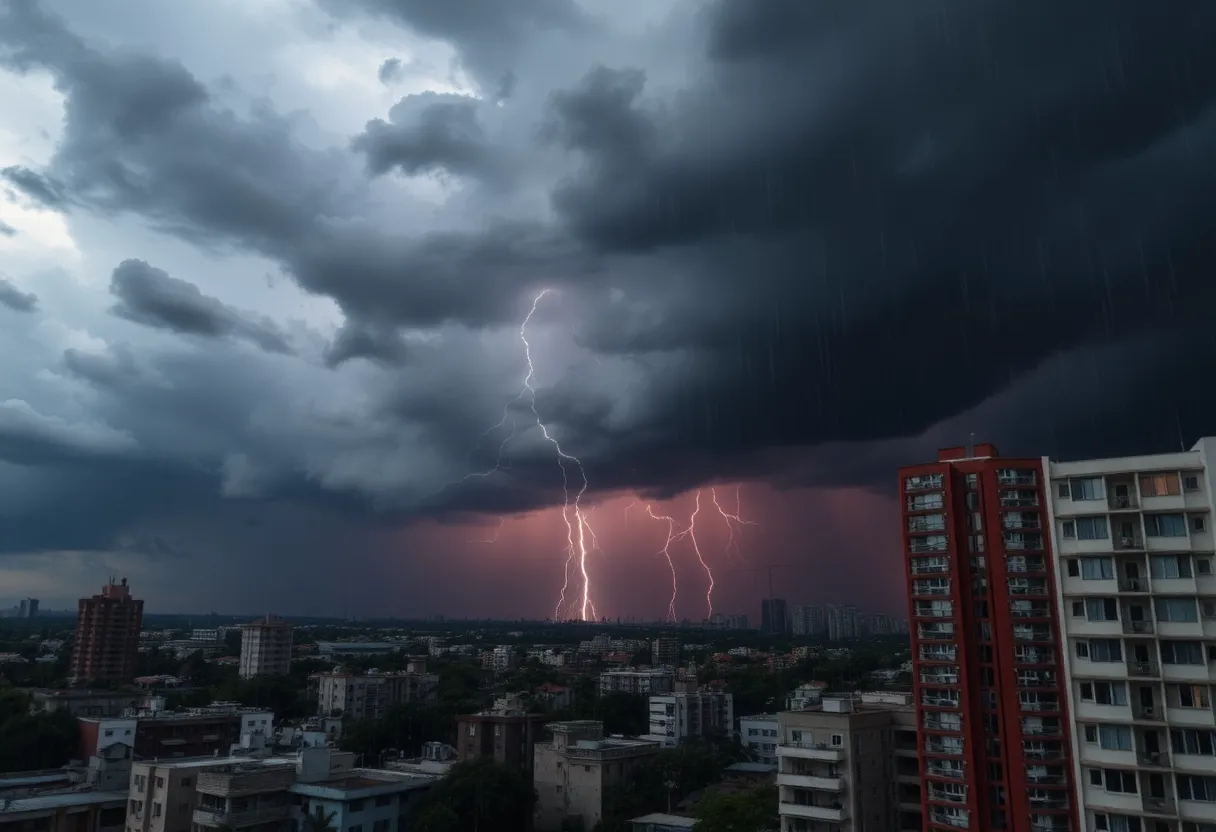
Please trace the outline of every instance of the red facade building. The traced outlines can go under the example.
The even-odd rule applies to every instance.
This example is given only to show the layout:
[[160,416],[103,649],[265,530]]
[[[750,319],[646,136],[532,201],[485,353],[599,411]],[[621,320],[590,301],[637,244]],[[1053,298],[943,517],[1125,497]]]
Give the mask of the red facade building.
[[926,829],[1025,832],[1080,832],[1073,797],[1070,730],[1046,501],[1045,478],[1041,459],[1000,459],[994,446],[982,443],[973,449],[953,448],[940,451],[936,463],[901,468],[900,481],[920,755],[920,772]]
[[132,598],[125,577],[119,584],[112,581],[102,588],[101,594],[79,600],[77,625],[71,665],[71,675],[80,681],[102,681],[129,682],[136,674],[136,664],[142,620],[143,601]]

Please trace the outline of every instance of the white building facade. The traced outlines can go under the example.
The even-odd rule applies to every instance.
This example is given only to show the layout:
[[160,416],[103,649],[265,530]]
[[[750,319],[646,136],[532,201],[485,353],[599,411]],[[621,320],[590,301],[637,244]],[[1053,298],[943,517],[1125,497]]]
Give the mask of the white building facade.
[[731,693],[706,692],[678,693],[649,696],[649,731],[645,738],[659,743],[664,747],[673,747],[690,737],[719,736],[730,736],[733,725],[733,697]]
[[1050,479],[1050,520],[1068,685],[1068,698],[1073,721],[1073,762],[1083,829],[1153,832],[1213,832],[1216,828],[1216,713],[1213,709],[1213,685],[1216,679],[1216,545],[1212,530],[1216,439],[1205,438],[1187,452],[1074,462],[1043,462]]
[[777,765],[777,747],[779,735],[779,722],[777,714],[759,714],[739,718],[739,741],[748,751],[750,759],[755,762],[771,765]]

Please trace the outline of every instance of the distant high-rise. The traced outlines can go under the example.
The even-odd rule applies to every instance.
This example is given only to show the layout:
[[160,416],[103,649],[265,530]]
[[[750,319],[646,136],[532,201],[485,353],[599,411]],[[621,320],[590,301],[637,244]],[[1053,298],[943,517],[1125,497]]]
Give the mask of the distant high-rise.
[[652,645],[651,665],[658,667],[678,667],[680,658],[681,644],[679,638],[667,637],[654,638]]
[[292,628],[290,624],[272,616],[268,615],[263,618],[241,626],[242,633],[239,672],[241,678],[269,675],[286,675],[290,670],[292,646]]
[[826,611],[826,629],[829,640],[836,641],[856,639],[860,635],[859,631],[858,610],[854,605],[828,605]]
[[36,618],[39,605],[39,600],[33,598],[21,599],[18,616],[21,618]]
[[767,633],[784,634],[788,632],[787,623],[788,617],[786,600],[777,598],[762,599],[761,622],[761,630]]
[[824,606],[817,604],[808,604],[806,605],[794,605],[791,609],[791,631],[794,635],[815,636],[826,634],[827,628]]
[[79,601],[77,625],[71,665],[71,675],[78,680],[128,682],[134,677],[142,621],[143,601],[132,598],[125,577],[118,585],[111,580],[99,594]]

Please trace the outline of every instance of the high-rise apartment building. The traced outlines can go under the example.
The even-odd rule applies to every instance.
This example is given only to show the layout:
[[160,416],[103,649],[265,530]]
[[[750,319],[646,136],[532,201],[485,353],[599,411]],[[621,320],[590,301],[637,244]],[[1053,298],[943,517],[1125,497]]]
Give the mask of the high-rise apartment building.
[[1076,723],[1072,739],[1084,829],[1135,832],[1209,832],[1216,829],[1216,714],[1213,710],[1213,685],[1216,681],[1216,543],[1213,532],[1216,439],[1205,438],[1187,452],[1075,462],[1043,462],[1049,476],[1047,525],[1056,551],[1055,578],[1060,588],[1056,609],[1063,631],[1062,656],[1068,676],[1067,698]]
[[1078,832],[1066,672],[1049,524],[1050,509],[1042,459],[1002,459],[992,445],[940,450],[937,462],[902,468],[899,480],[914,667],[913,684],[921,755],[920,765],[926,829],[1025,832]]
[[651,664],[656,667],[679,667],[681,644],[679,638],[669,637],[659,637],[652,640],[652,651]]
[[792,605],[790,617],[792,634],[796,635],[813,636],[823,635],[827,633],[826,611],[823,605],[818,604]]
[[31,598],[27,598],[20,601],[18,613],[18,617],[25,619],[37,617],[39,605],[39,599]]
[[761,620],[761,628],[764,633],[783,634],[788,633],[788,616],[786,600],[778,598],[762,599]]
[[242,679],[265,675],[285,675],[290,672],[292,645],[292,628],[290,624],[267,614],[264,618],[241,626],[242,635],[239,670]]
[[857,607],[852,605],[828,605],[826,609],[826,628],[828,637],[830,641],[852,640],[860,637],[859,615]]
[[112,580],[102,588],[101,594],[79,600],[77,624],[70,671],[75,680],[129,682],[135,675],[136,660],[142,623],[143,601],[131,597],[127,581],[124,577],[118,584]]
[[707,691],[653,695],[649,697],[649,729],[645,739],[655,741],[666,747],[672,747],[689,738],[717,736],[730,738],[734,731],[733,694]]

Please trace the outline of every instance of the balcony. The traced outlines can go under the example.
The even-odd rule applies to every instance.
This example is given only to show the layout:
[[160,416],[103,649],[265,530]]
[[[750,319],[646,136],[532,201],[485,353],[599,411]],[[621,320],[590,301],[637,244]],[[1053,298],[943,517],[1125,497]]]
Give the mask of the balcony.
[[202,826],[215,827],[227,827],[231,829],[236,829],[268,823],[286,821],[290,808],[286,805],[271,807],[265,807],[243,811],[229,812],[221,810],[198,809],[193,812],[193,822]]
[[779,811],[779,815],[800,818],[804,818],[828,822],[839,823],[846,819],[847,813],[842,804],[827,805],[807,804],[781,801]]
[[777,778],[778,786],[794,787],[820,791],[841,792],[844,788],[844,782],[843,778],[822,777],[809,775],[778,773]]
[[779,744],[779,756],[783,756],[830,762],[841,762],[844,758],[844,748],[830,746],[825,743],[791,743]]
[[1117,551],[1144,551],[1144,542],[1142,537],[1138,536],[1117,536],[1113,542],[1113,548]]
[[1133,593],[1146,593],[1150,591],[1147,578],[1139,577],[1134,578],[1121,575],[1118,579],[1118,588],[1120,592]]
[[930,777],[952,779],[963,779],[963,770],[960,768],[946,768],[930,766],[925,769],[925,776]]
[[1161,674],[1159,665],[1154,661],[1132,661],[1127,662],[1128,674],[1133,677],[1150,678],[1160,678]]
[[950,641],[954,639],[955,635],[953,630],[948,631],[940,630],[929,630],[919,629],[917,635],[920,640],[937,641]]
[[1037,492],[1030,490],[1008,490],[1001,492],[999,498],[1000,507],[1015,508],[1024,508],[1037,507],[1039,504]]
[[928,754],[933,754],[951,756],[961,756],[963,752],[962,744],[947,744],[935,741],[931,739],[924,743],[924,752]]
[[1134,510],[1138,508],[1138,501],[1134,496],[1128,495],[1120,495],[1110,494],[1108,497],[1108,508],[1112,511],[1117,511]]
[[1162,768],[1168,768],[1171,766],[1169,752],[1161,751],[1156,752],[1137,752],[1137,761],[1139,765],[1147,767]]
[[1063,794],[1047,797],[1032,797],[1029,802],[1032,810],[1054,810],[1067,809],[1069,805],[1068,796]]
[[1152,621],[1144,620],[1135,620],[1123,619],[1123,633],[1128,634],[1151,635],[1154,631],[1154,625]]
[[1147,813],[1161,815],[1177,815],[1177,810],[1176,803],[1172,798],[1156,797],[1151,797],[1146,795],[1143,799],[1143,810]]
[[943,554],[947,552],[949,544],[945,541],[929,541],[916,538],[912,538],[909,542],[909,552],[915,554]]
[[1028,774],[1027,781],[1030,785],[1060,786],[1066,785],[1067,781],[1065,774]]

